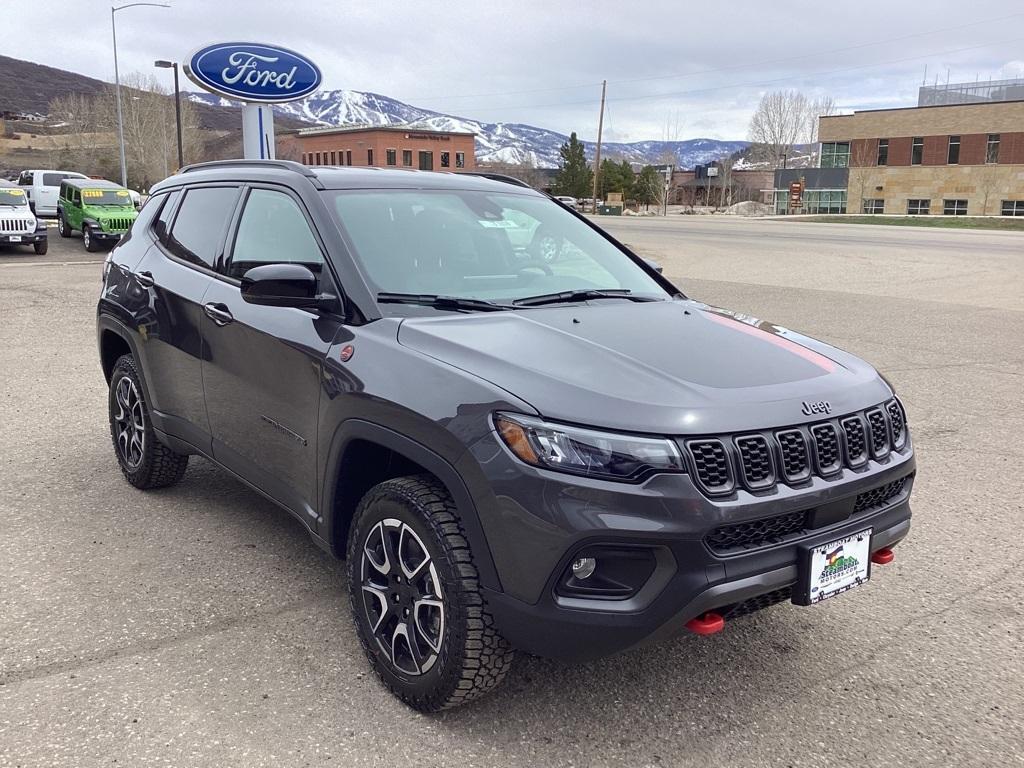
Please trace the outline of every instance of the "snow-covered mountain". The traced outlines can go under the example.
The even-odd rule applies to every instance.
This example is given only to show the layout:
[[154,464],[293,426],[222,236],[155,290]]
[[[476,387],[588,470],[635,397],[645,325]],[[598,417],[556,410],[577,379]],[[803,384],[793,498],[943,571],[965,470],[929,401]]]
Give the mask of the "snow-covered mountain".
[[[524,164],[545,168],[557,167],[559,160],[558,149],[569,137],[556,132],[520,123],[485,123],[412,106],[383,95],[351,90],[321,90],[303,101],[274,105],[275,113],[303,120],[317,126],[368,125],[406,125],[443,131],[466,131],[476,134],[477,162]],[[603,142],[602,147],[603,156],[639,163],[664,163],[667,157],[675,157],[677,167],[689,168],[723,157],[748,146],[748,142],[697,138],[683,141],[645,141],[629,143]],[[194,101],[221,106],[238,106],[238,104],[213,94],[190,92],[188,97]],[[594,146],[585,142],[588,155],[593,156]]]

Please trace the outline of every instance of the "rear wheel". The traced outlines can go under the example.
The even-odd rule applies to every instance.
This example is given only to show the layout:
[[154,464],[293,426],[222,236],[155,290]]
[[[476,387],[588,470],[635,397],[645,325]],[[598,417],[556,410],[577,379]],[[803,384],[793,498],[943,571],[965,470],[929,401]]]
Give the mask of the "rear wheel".
[[109,419],[112,442],[121,469],[127,480],[138,489],[149,489],[163,487],[175,484],[184,476],[189,456],[176,453],[157,440],[151,424],[140,378],[134,359],[131,355],[124,355],[117,360],[111,376],[108,399]]
[[487,693],[501,682],[512,664],[514,652],[496,629],[483,599],[476,570],[451,497],[434,477],[423,475],[388,480],[372,488],[361,501],[352,522],[347,562],[351,605],[361,643],[375,672],[389,690],[411,707],[426,713],[457,706]]
[[36,255],[45,255],[48,250],[48,240],[43,240],[37,242],[33,244],[34,251]]

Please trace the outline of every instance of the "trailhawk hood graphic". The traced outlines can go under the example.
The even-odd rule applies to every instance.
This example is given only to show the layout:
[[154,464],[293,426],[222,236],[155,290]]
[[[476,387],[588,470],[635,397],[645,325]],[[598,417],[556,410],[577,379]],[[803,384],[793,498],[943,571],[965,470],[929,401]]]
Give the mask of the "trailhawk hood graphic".
[[399,343],[483,378],[531,404],[543,417],[630,431],[675,434],[695,434],[765,428],[824,419],[804,414],[805,402],[828,401],[835,415],[874,405],[892,396],[889,389],[872,367],[850,354],[778,326],[690,301],[671,301],[640,303],[603,301],[585,305],[571,305],[516,311],[405,319],[399,328]]

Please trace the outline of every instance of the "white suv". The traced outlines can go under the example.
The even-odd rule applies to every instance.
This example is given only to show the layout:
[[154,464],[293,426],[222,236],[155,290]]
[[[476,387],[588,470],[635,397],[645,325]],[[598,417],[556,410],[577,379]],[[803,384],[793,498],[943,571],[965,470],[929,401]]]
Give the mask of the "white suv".
[[0,180],[0,246],[32,245],[36,254],[41,255],[47,253],[48,243],[46,224],[35,217],[29,208],[25,191],[16,185]]

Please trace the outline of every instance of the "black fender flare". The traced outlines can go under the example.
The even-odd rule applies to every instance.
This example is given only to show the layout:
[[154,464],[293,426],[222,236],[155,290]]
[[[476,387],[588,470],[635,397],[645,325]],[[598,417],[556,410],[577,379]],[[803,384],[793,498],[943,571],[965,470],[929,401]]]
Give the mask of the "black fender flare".
[[481,585],[493,591],[501,591],[500,582],[473,498],[457,469],[446,459],[428,447],[387,427],[353,417],[345,421],[337,428],[328,451],[322,495],[323,521],[320,525],[320,535],[323,541],[328,542],[335,557],[343,558],[345,553],[335,551],[335,500],[342,457],[350,442],[359,439],[379,444],[416,463],[436,476],[449,492],[458,509],[463,529],[472,550]]
[[123,322],[108,314],[100,312],[97,317],[97,347],[102,368],[103,342],[103,337],[106,332],[112,332],[126,342],[127,346],[138,364],[137,369],[143,387],[146,403],[152,403],[149,392],[145,368],[141,355],[139,354],[136,336]]

